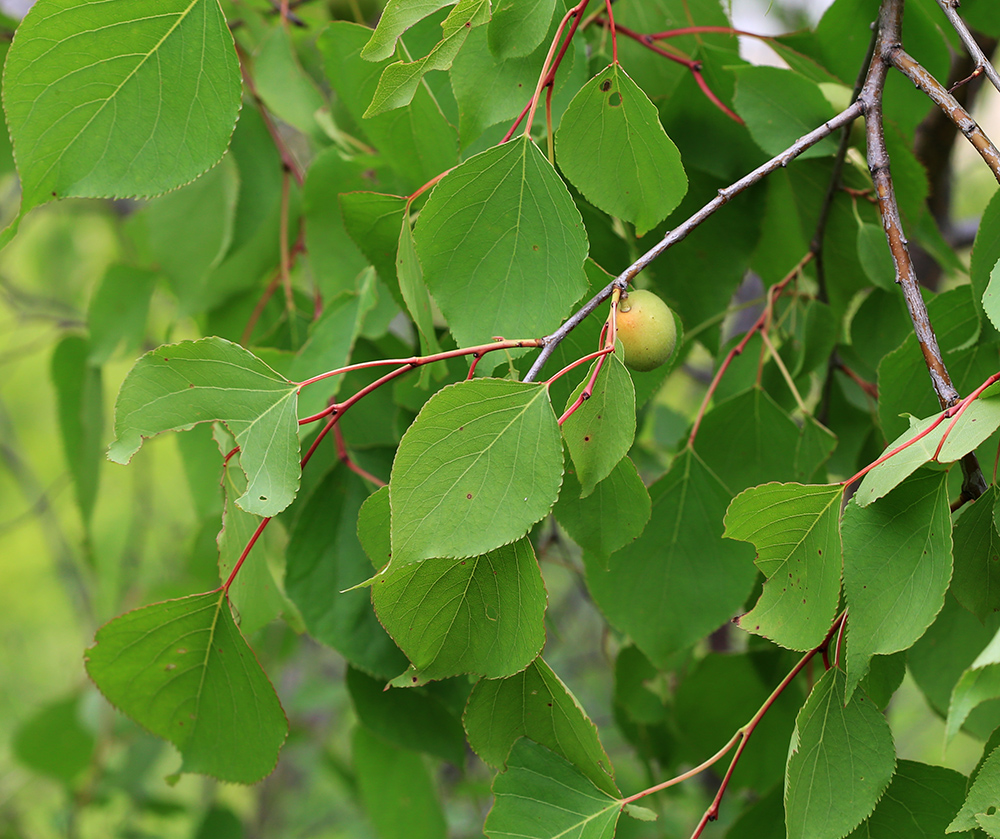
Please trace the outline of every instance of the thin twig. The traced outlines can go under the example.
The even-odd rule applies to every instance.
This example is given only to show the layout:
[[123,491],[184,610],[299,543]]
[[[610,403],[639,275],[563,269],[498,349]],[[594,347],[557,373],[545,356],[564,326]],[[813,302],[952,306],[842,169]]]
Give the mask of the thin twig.
[[[907,245],[897,204],[885,140],[882,112],[882,98],[888,69],[892,62],[892,56],[901,43],[902,0],[883,0],[879,13],[879,28],[875,52],[867,79],[858,100],[865,113],[869,168],[878,199],[878,206],[896,271],[896,282],[900,285],[933,386],[942,408],[948,408],[957,403],[960,397],[950,378],[925,305]],[[986,482],[973,452],[961,460],[964,477],[962,491],[974,499],[986,491]]]
[[561,341],[609,296],[616,287],[622,290],[646,267],[660,255],[683,239],[729,201],[776,170],[785,167],[800,154],[837,130],[857,118],[863,111],[861,104],[856,101],[835,117],[800,138],[788,148],[726,188],[720,189],[714,198],[686,220],[670,231],[655,245],[629,266],[571,317],[555,332],[543,339],[544,347],[523,381],[534,381],[547,360]]
[[990,168],[996,179],[1000,182],[1000,152],[972,117],[943,85],[899,46],[890,49],[887,56],[892,65],[901,72],[919,89],[926,94],[969,141]]
[[939,5],[971,56],[977,65],[999,92],[1000,90],[1000,75],[983,52],[957,11],[959,4],[958,0],[938,0]]

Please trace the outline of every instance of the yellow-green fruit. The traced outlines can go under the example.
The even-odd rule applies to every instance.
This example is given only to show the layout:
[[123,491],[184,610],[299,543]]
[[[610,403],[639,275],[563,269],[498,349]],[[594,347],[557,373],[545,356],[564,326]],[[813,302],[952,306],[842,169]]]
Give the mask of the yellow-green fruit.
[[624,348],[626,365],[637,371],[649,371],[665,363],[674,351],[677,337],[675,321],[670,308],[657,296],[648,290],[634,290],[619,302],[617,318],[617,336]]

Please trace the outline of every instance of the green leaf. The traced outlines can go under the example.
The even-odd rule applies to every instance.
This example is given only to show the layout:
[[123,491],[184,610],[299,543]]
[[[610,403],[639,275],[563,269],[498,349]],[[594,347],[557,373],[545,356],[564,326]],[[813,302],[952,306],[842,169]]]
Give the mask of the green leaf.
[[348,668],[346,682],[358,719],[370,732],[400,748],[429,754],[450,762],[459,768],[465,764],[465,738],[461,723],[450,711],[441,699],[422,688],[406,689],[387,689],[384,681],[373,678],[354,668]]
[[926,473],[915,477],[900,486],[878,503],[863,508],[852,502],[845,511],[841,529],[844,553],[844,591],[849,612],[847,640],[848,695],[864,674],[871,655],[892,653],[909,648],[931,624],[943,605],[952,570],[951,521],[946,474]]
[[826,672],[814,688],[798,716],[789,755],[785,785],[786,826],[788,839],[839,839],[869,816],[891,781],[895,768],[895,749],[888,723],[871,700],[858,690],[848,701],[846,694],[846,675],[837,668]]
[[416,252],[412,228],[409,215],[404,211],[396,261],[396,272],[402,297],[418,331],[420,339],[421,355],[431,355],[440,351],[433,320],[432,301],[423,280],[423,273]]
[[[363,481],[339,465],[327,474],[312,493],[293,509],[297,514],[290,528],[285,579],[286,592],[299,608],[308,631],[315,639],[336,649],[354,666],[382,679],[389,679],[406,666],[406,660],[376,618],[368,590],[348,590],[371,577],[371,570],[355,532],[355,521],[359,529],[363,516],[359,511],[367,508],[373,499],[388,496],[386,487],[366,499]],[[385,538],[388,547],[388,504],[386,499]]]
[[672,654],[684,649],[728,620],[740,608],[749,594],[756,575],[749,546],[719,538],[723,529],[723,518],[731,496],[693,451],[686,450],[676,458],[668,474],[651,486],[652,516],[641,537],[611,556],[606,571],[603,560],[584,554],[588,588],[610,624],[629,635],[654,664],[663,666]]
[[241,96],[240,73],[232,39],[217,0],[137,0],[127,3],[94,3],[83,0],[39,0],[22,21],[7,58],[4,75],[3,98],[23,190],[22,212],[56,197],[152,196],[183,185],[209,169],[222,157],[236,122]]
[[148,230],[147,238],[152,256],[160,268],[167,276],[179,302],[182,315],[202,311],[206,302],[206,280],[210,272],[223,261],[232,243],[239,187],[239,173],[232,156],[227,155],[221,164],[192,184],[154,200],[143,211],[142,216]]
[[996,747],[982,764],[969,790],[964,803],[956,816],[946,829],[946,834],[973,829],[979,827],[989,832],[991,836],[997,836],[995,816],[997,812],[997,802],[1000,802],[1000,747]]
[[377,25],[368,42],[361,51],[361,57],[367,61],[382,61],[393,56],[398,38],[410,27],[442,8],[454,4],[457,0],[389,0],[382,12]]
[[562,451],[559,429],[544,386],[493,379],[474,379],[449,386],[433,395],[402,438],[394,460],[390,484],[393,565],[397,567],[428,558],[476,556],[520,538],[549,511],[558,496],[562,472]]
[[609,476],[596,485],[593,492],[585,498],[580,498],[582,490],[572,469],[567,471],[559,499],[553,511],[557,519],[574,541],[587,552],[606,558],[638,537],[642,532],[650,518],[651,504],[649,493],[638,474],[634,463],[628,458],[624,458],[614,467]]
[[391,682],[397,686],[413,686],[460,674],[473,673],[495,678],[516,672],[531,663],[545,642],[543,619],[547,597],[531,544],[526,538],[481,556],[464,559],[431,559],[397,568],[391,566],[374,580],[371,598],[381,623],[410,660],[411,667]]
[[[228,592],[229,600],[236,613],[241,632],[249,636],[279,615],[285,603],[270,566],[275,552],[269,549],[268,541],[269,532],[264,532],[244,561]],[[238,451],[227,460],[222,470],[222,485],[225,499],[221,530],[217,536],[219,573],[222,581],[227,580],[262,519],[244,511],[234,501],[246,492],[247,478],[240,465],[240,455]],[[224,428],[216,426],[214,436],[219,449],[220,461],[235,447],[235,439]]]
[[[769,155],[777,155],[800,137],[835,116],[834,109],[814,82],[789,70],[772,67],[741,67],[737,75],[736,93],[733,102],[735,110],[745,120],[753,140]],[[836,137],[830,137],[821,141],[800,155],[802,159],[834,154],[837,147]]]
[[89,342],[80,336],[68,335],[57,345],[51,361],[51,376],[56,389],[60,429],[64,451],[73,479],[75,496],[85,524],[88,529],[98,492],[104,431],[104,416],[101,368],[90,360],[92,352]]
[[981,621],[985,621],[988,616],[1000,610],[1000,535],[996,523],[1000,492],[995,485],[988,488],[986,493],[974,502],[967,505],[953,528],[954,550],[954,570],[951,592],[960,603]]
[[484,24],[490,19],[490,0],[460,0],[442,24],[443,37],[425,57],[412,61],[397,61],[384,69],[371,103],[363,117],[370,118],[407,105],[411,102],[425,74],[434,70],[448,70],[457,54],[464,44],[469,31],[474,27]]
[[578,770],[558,755],[523,737],[513,747],[505,772],[497,776],[493,784],[494,804],[487,818],[484,831],[490,839],[552,839],[571,835],[577,839],[612,839],[622,806],[621,801],[598,789]]
[[352,736],[352,755],[361,800],[381,839],[394,839],[404,836],[414,839],[447,839],[447,827],[431,773],[420,755],[397,748],[361,727],[356,727]]
[[287,733],[287,722],[272,685],[233,622],[224,593],[217,591],[154,604],[127,613],[100,628],[86,658],[86,670],[109,701],[152,733],[173,743],[184,757],[180,772],[196,772],[234,783],[256,783],[272,771]]
[[504,679],[481,679],[474,687],[467,703],[463,721],[470,745],[483,761],[496,768],[509,767],[508,756],[519,738],[526,737],[546,747],[573,765],[598,788],[611,795],[618,795],[610,761],[600,741],[597,729],[572,693],[540,656],[524,670]]
[[869,280],[875,285],[888,291],[893,291],[895,284],[895,267],[887,243],[883,229],[878,225],[859,221],[857,239],[858,259],[862,265]]
[[843,487],[838,485],[770,484],[745,490],[732,501],[725,516],[726,537],[753,543],[757,550],[756,563],[766,578],[760,599],[753,609],[737,621],[742,628],[768,638],[789,649],[810,650],[823,641],[834,619],[839,601],[842,563],[839,524]]
[[489,49],[499,59],[522,57],[532,53],[544,40],[550,26],[556,5],[555,0],[509,0],[497,7],[493,13],[488,29]]
[[[935,461],[942,463],[953,462],[974,450],[1000,427],[1000,399],[995,394],[995,389],[991,387],[969,405],[951,428],[953,419],[945,418],[931,431],[908,447],[896,453],[870,471],[864,478],[854,498],[859,506],[869,505],[896,487],[921,466],[933,459],[936,450],[947,432],[947,436]],[[887,447],[887,453],[914,439],[938,420],[938,415],[921,420],[910,417],[910,428]]]
[[357,525],[358,538],[369,560],[376,570],[380,570],[388,564],[392,556],[390,535],[391,519],[391,511],[389,497],[389,487],[381,487],[364,501],[358,514]]
[[[992,280],[993,272],[1000,257],[1000,192],[995,192],[982,214],[977,231],[969,266],[969,271],[973,294],[977,308],[983,305]],[[990,317],[990,324],[994,319]]]
[[850,835],[847,839],[898,839],[901,835],[913,839],[940,839],[965,796],[966,778],[952,769],[900,759],[891,783],[870,817]]
[[305,73],[296,56],[288,28],[284,26],[275,26],[267,33],[258,45],[253,62],[253,76],[257,92],[269,111],[307,136],[321,138],[323,134],[316,119],[316,113],[326,106],[325,99],[313,80]]
[[300,476],[296,387],[240,346],[215,337],[163,346],[143,356],[131,370],[122,385],[116,404],[115,439],[108,452],[109,459],[124,465],[141,446],[143,439],[166,431],[186,429],[200,422],[224,421],[241,449],[241,465],[249,481],[246,492],[236,501],[247,513],[272,517],[290,504],[296,495]]
[[382,280],[399,299],[404,300],[398,291],[397,268],[397,252],[400,228],[406,214],[406,199],[400,196],[366,192],[340,194],[339,199],[346,229],[353,240],[375,268]]
[[72,694],[66,697],[47,704],[38,709],[14,730],[11,742],[11,753],[24,765],[33,771],[54,779],[68,786],[90,765],[93,758],[96,741],[94,735],[80,720],[81,694]]
[[[430,92],[419,86],[409,107],[367,119],[362,118],[374,95],[380,75],[391,59],[372,64],[362,59],[360,53],[371,35],[371,29],[343,21],[335,21],[326,28],[317,42],[331,86],[356,123],[392,168],[404,179],[407,189],[416,189],[458,162],[458,139],[456,130],[448,123]],[[393,234],[400,229],[396,224]]]
[[140,344],[144,336],[148,310],[157,275],[153,272],[117,263],[109,266],[90,300],[87,316],[87,321],[90,339],[90,362],[101,365],[111,357],[119,345],[123,342],[127,351],[131,351]]
[[523,137],[473,156],[451,171],[437,185],[423,209],[414,233],[425,280],[446,318],[459,346],[471,346],[498,336],[513,338],[539,337],[553,331],[588,288],[582,267],[587,254],[587,240],[582,220],[563,182],[531,141]]
[[557,160],[561,170],[592,204],[611,215],[635,223],[637,235],[641,236],[665,218],[677,207],[687,190],[687,178],[677,148],[664,131],[654,105],[618,64],[611,64],[593,78],[580,90],[563,115],[556,137]]
[[[630,377],[623,364],[615,355],[606,356],[589,397],[562,424],[562,434],[576,469],[576,475],[581,487],[581,497],[590,496],[597,484],[607,478],[628,452],[634,439],[636,418],[634,388]],[[567,400],[566,410],[575,402],[591,379],[594,367],[600,360],[595,360],[587,375]]]
[[1000,633],[999,631],[963,674],[953,689],[947,717],[946,737],[949,741],[958,733],[973,708],[986,701],[1000,697]]
[[905,650],[888,656],[878,655],[872,658],[868,671],[859,683],[860,687],[875,703],[880,709],[885,710],[896,691],[902,683],[906,670],[907,655]]
[[985,291],[982,296],[983,309],[995,327],[1000,331],[1000,260],[998,260],[990,273],[990,279]]

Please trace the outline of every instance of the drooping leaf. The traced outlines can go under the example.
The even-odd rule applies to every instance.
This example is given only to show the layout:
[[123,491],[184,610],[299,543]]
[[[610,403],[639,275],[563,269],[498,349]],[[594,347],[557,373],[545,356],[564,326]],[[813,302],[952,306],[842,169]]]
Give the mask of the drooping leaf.
[[429,355],[439,352],[440,348],[434,328],[431,298],[423,281],[423,273],[416,252],[412,228],[409,215],[404,212],[396,261],[396,270],[400,291],[420,336],[421,355]]
[[[386,681],[406,667],[406,660],[376,618],[368,590],[347,590],[371,577],[371,569],[355,533],[356,521],[360,529],[360,510],[381,493],[364,498],[366,492],[361,479],[339,466],[330,472],[293,511],[301,506],[290,527],[285,583],[287,594],[299,608],[308,631],[315,639],[336,649],[353,665]],[[388,544],[388,518],[386,514],[385,537]],[[383,489],[380,496],[387,497],[387,489]]]
[[[362,117],[371,102],[383,69],[390,63],[391,57],[375,63],[364,60],[360,54],[373,32],[366,27],[344,21],[335,21],[326,28],[317,42],[331,86],[356,123],[393,169],[400,175],[408,189],[415,189],[455,165],[458,159],[458,134],[447,121],[434,98],[427,89],[418,87],[410,107],[366,119]],[[398,235],[398,223],[393,234]]]
[[390,526],[391,514],[388,485],[380,488],[366,499],[362,505],[357,518],[357,531],[359,540],[372,565],[379,571],[388,564],[391,558]]
[[154,604],[127,613],[100,628],[86,658],[87,672],[110,702],[151,732],[175,744],[184,759],[180,771],[205,774],[233,783],[256,783],[272,771],[287,733],[287,721],[271,684],[233,622],[224,593],[217,591]]
[[620,65],[613,63],[592,78],[577,94],[563,115],[556,137],[557,163],[566,176],[592,204],[609,214],[635,224],[637,234],[641,236],[665,218],[677,207],[687,190],[687,177],[677,148],[663,129],[654,105]]
[[870,817],[849,835],[848,839],[897,839],[902,836],[918,839],[940,839],[961,803],[965,794],[966,778],[953,769],[906,760],[900,760],[891,783]]
[[469,743],[483,761],[496,768],[505,767],[512,747],[522,736],[546,747],[566,760],[600,789],[611,795],[617,795],[611,764],[599,738],[597,730],[573,694],[540,656],[523,671],[502,679],[481,679],[474,687],[467,704],[463,720]]
[[980,827],[996,838],[998,834],[995,816],[1000,798],[1000,747],[997,747],[981,765],[961,808],[947,828],[945,833],[952,833]]
[[96,364],[101,364],[109,359],[122,342],[129,351],[139,345],[144,335],[149,305],[157,275],[153,272],[122,264],[113,264],[108,268],[90,301],[87,318],[90,341],[90,361]]
[[422,688],[408,689],[387,689],[384,681],[369,676],[354,668],[348,668],[346,682],[358,719],[370,732],[400,748],[429,754],[451,762],[461,768],[465,761],[464,732],[460,721],[439,698]]
[[447,827],[432,776],[421,755],[391,745],[363,727],[358,726],[352,734],[352,755],[361,800],[381,839],[393,839],[404,835],[413,839],[446,839]]
[[524,137],[487,150],[463,162],[438,183],[424,207],[414,233],[424,277],[460,346],[469,346],[500,336],[511,338],[540,337],[554,330],[587,288],[582,266],[587,254],[587,240],[582,221],[566,187],[534,143]]
[[725,520],[727,537],[753,543],[757,550],[756,563],[766,578],[761,597],[755,607],[737,621],[742,628],[764,636],[787,648],[798,650],[812,649],[822,641],[834,619],[839,600],[842,563],[839,524],[843,486],[837,485],[771,484],[745,490],[731,502]]
[[954,550],[954,573],[950,591],[960,603],[982,621],[993,613],[1000,611],[1000,535],[996,523],[996,511],[1000,496],[996,486],[992,486],[974,503],[968,504],[953,528]]
[[[581,486],[581,497],[589,497],[597,484],[607,478],[631,448],[635,432],[635,396],[631,379],[623,364],[615,355],[606,356],[590,395],[562,424],[562,433],[576,470],[576,476]],[[593,375],[593,368],[568,399],[566,409],[570,408],[581,394]]]
[[612,839],[622,806],[621,801],[598,789],[581,772],[558,755],[529,739],[521,738],[515,743],[507,763],[507,770],[496,777],[493,785],[494,803],[483,830],[490,839],[551,839],[564,836],[579,839]]
[[327,105],[325,99],[313,80],[305,73],[297,58],[288,28],[283,26],[272,27],[259,44],[253,62],[253,75],[257,93],[271,112],[307,136],[323,137],[315,114]]
[[[969,270],[974,300],[977,308],[984,306],[996,264],[1000,258],[1000,194],[995,193],[982,213],[970,261]],[[988,320],[991,326],[993,322],[992,315]],[[1000,331],[994,327],[994,332]]]
[[52,357],[51,374],[58,401],[59,424],[64,452],[73,478],[75,497],[85,523],[88,528],[97,496],[101,463],[101,451],[104,434],[104,418],[101,367],[91,362],[92,350],[88,341],[80,336],[69,335],[58,344]]
[[1000,331],[1000,260],[998,260],[990,273],[990,279],[982,298],[982,302],[985,313],[996,328]]
[[367,192],[354,192],[339,195],[339,199],[346,228],[350,236],[375,268],[382,280],[399,299],[403,299],[399,293],[396,271],[400,225],[405,213],[405,198],[398,196]]
[[910,429],[901,435],[886,448],[888,454],[912,440],[917,440],[868,472],[854,497],[858,505],[865,506],[882,497],[933,457],[944,436],[948,434],[937,458],[938,462],[944,463],[956,461],[985,441],[1000,425],[1000,398],[997,398],[995,389],[991,387],[969,405],[950,429],[952,419],[945,418],[920,439],[915,439],[938,421],[940,415],[921,420],[910,418]]
[[122,385],[116,404],[115,437],[107,456],[116,463],[127,463],[146,438],[170,430],[182,430],[200,422],[221,421],[229,428],[241,450],[241,465],[248,478],[247,490],[236,502],[248,513],[263,516],[274,516],[293,501],[300,481],[296,386],[238,345],[217,337],[163,346],[143,356],[131,370]]
[[410,27],[442,8],[454,4],[455,0],[389,0],[382,11],[377,25],[368,42],[361,51],[361,57],[367,61],[382,61],[393,56],[398,38]]
[[868,278],[875,285],[888,291],[893,291],[895,283],[895,267],[887,243],[883,229],[878,225],[865,222],[860,222],[858,228],[857,241],[858,257]]
[[967,670],[963,674],[953,689],[948,712],[946,735],[949,740],[959,731],[972,709],[985,701],[1000,697],[1000,633],[999,631]]
[[946,475],[941,473],[926,473],[910,479],[877,503],[864,507],[851,502],[845,512],[841,529],[844,554],[844,591],[849,612],[847,636],[848,696],[863,675],[871,655],[892,653],[909,648],[924,632],[942,608],[952,573],[951,521]]
[[558,495],[562,472],[559,430],[544,386],[491,379],[478,379],[462,382],[439,391],[427,403],[401,440],[393,465],[390,486],[393,565],[398,566],[428,558],[477,556],[518,539],[550,510]]
[[463,559],[431,559],[382,572],[373,582],[372,601],[381,623],[410,660],[411,666],[391,683],[405,688],[460,674],[473,673],[495,678],[517,672],[533,660],[545,642],[543,620],[547,597],[530,541],[523,539],[480,556]]
[[839,839],[869,816],[891,781],[895,770],[895,748],[888,723],[871,700],[858,690],[848,701],[846,694],[846,675],[835,668],[826,672],[816,685],[798,716],[789,755],[785,785],[785,808],[788,839]]
[[193,180],[220,160],[236,122],[241,96],[240,73],[232,39],[217,0],[137,0],[127,3],[94,3],[83,0],[39,0],[19,26],[5,66],[3,99],[23,189],[22,212],[54,198],[81,196],[153,196]]
[[623,458],[605,479],[596,485],[593,492],[585,498],[580,497],[582,490],[574,472],[569,469],[564,477],[563,487],[553,512],[559,522],[580,547],[596,556],[605,558],[639,537],[650,518],[651,504],[649,493],[638,474],[634,463],[628,458]]
[[756,574],[750,545],[720,539],[725,511],[731,496],[695,453],[687,449],[674,460],[670,472],[650,487],[653,514],[641,537],[612,555],[605,570],[603,559],[585,555],[588,588],[610,624],[628,634],[653,663],[662,666],[673,653],[682,650],[729,619],[747,598]]
[[384,68],[371,103],[363,116],[370,118],[405,106],[410,103],[426,73],[435,70],[448,70],[465,41],[470,30],[489,21],[490,13],[490,0],[460,0],[442,23],[443,37],[426,56],[412,61],[397,61]]
[[[264,533],[246,557],[229,589],[229,599],[239,618],[240,631],[249,636],[278,616],[285,604],[270,567],[273,551],[268,549],[268,534]],[[245,512],[234,501],[245,493],[247,484],[246,476],[240,466],[240,454],[236,453],[230,457],[222,468],[222,485],[225,502],[222,520],[222,528],[217,537],[219,574],[223,582],[227,580],[261,521],[261,517]],[[214,436],[220,452],[219,463],[235,447],[235,440],[225,429],[216,426]]]

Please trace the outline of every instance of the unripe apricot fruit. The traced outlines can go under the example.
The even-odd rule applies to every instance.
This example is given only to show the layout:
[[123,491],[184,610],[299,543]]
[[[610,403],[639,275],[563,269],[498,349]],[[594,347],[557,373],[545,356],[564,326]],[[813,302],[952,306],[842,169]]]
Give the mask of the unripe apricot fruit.
[[643,372],[652,370],[667,362],[675,348],[677,336],[673,313],[663,300],[648,290],[634,290],[620,300],[617,315],[617,336],[625,351],[625,364],[632,369]]

